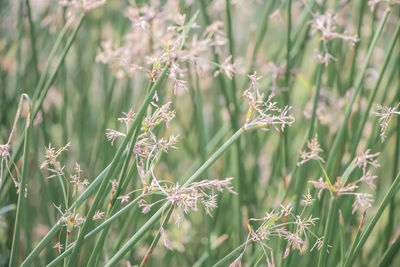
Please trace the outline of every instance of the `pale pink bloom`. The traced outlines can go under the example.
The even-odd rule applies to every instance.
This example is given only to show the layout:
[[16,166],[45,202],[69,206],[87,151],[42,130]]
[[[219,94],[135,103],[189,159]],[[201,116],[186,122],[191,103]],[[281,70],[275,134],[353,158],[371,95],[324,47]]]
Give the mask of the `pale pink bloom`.
[[61,252],[63,249],[63,245],[59,242],[58,242],[52,247],[56,249],[57,249],[59,254],[61,254]]
[[129,197],[130,199],[129,195],[122,195],[116,198],[119,199],[120,199],[122,204],[124,203],[128,203],[129,201]]
[[377,105],[377,112],[375,112],[376,116],[379,117],[379,124],[381,129],[380,138],[381,136],[381,140],[383,143],[387,135],[385,135],[389,120],[390,120],[391,116],[395,114],[400,115],[400,111],[396,110],[399,108],[400,104],[399,102],[397,105],[391,108],[392,107],[389,107]]
[[96,211],[92,219],[94,220],[98,220],[102,219],[103,215],[104,217],[105,212],[97,211]]
[[302,160],[296,164],[299,166],[310,160],[318,160],[322,162],[325,162],[321,156],[319,156],[319,153],[323,152],[318,142],[318,137],[316,133],[314,137],[314,138],[309,141],[307,141],[307,147],[308,147],[310,151],[309,152],[303,151],[300,152],[300,156]]
[[106,134],[108,141],[110,141],[113,146],[114,141],[119,137],[123,137],[127,136],[125,134],[115,130],[111,129],[106,129]]

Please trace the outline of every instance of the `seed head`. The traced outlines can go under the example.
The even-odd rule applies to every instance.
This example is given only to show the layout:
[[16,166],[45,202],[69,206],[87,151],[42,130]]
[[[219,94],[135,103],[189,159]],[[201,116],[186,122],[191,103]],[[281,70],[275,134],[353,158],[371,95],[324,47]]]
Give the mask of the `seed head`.
[[318,137],[316,133],[314,137],[314,138],[309,141],[307,141],[307,147],[308,147],[310,151],[309,152],[303,151],[300,152],[300,156],[302,160],[296,164],[299,166],[310,160],[318,160],[322,162],[325,162],[321,156],[319,156],[319,153],[323,152],[318,142]]
[[385,135],[389,120],[390,120],[391,116],[395,114],[400,115],[400,111],[396,110],[399,108],[400,104],[399,102],[397,105],[391,108],[392,107],[380,106],[382,105],[377,105],[377,112],[375,112],[375,114],[378,118],[379,116],[380,134],[381,140],[383,143],[387,135]]

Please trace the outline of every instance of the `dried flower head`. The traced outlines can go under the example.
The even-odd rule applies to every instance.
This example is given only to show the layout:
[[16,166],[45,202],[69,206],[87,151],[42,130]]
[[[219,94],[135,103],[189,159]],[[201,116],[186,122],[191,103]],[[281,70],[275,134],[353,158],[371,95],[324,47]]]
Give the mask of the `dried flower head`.
[[47,178],[52,178],[57,176],[59,173],[59,175],[63,175],[64,174],[63,170],[64,168],[58,160],[58,158],[61,154],[63,151],[67,151],[71,143],[69,141],[65,146],[60,148],[56,151],[55,148],[51,147],[51,144],[49,144],[49,147],[45,149],[45,156],[46,160],[41,164],[40,169],[47,168],[47,170],[51,172],[51,173],[54,173]]
[[318,49],[314,49],[314,55],[313,60],[321,64],[325,64],[323,65],[328,66],[331,61],[337,61],[337,59],[333,56],[327,52],[323,53],[321,53]]
[[322,162],[325,162],[321,156],[319,156],[319,153],[323,152],[318,142],[318,137],[316,133],[314,137],[314,138],[310,140],[307,140],[307,147],[308,147],[310,151],[309,152],[303,151],[300,152],[300,157],[302,160],[296,164],[299,166],[310,160],[318,160]]
[[376,158],[377,157],[380,155],[380,152],[374,153],[375,154],[370,154],[371,149],[367,149],[364,153],[359,154],[356,158],[356,162],[355,162],[358,167],[363,169],[364,172],[368,166],[372,166],[372,167],[376,168],[380,167],[380,164],[378,162]]
[[122,205],[123,203],[127,203],[129,202],[129,198],[130,198],[129,194],[125,195],[122,195],[117,197],[117,199],[121,200]]
[[[284,253],[284,258],[288,256],[292,249],[302,251],[305,247],[306,242],[309,234],[317,238],[317,242],[323,239],[316,236],[311,229],[319,219],[311,216],[302,218],[302,216],[292,214],[292,206],[289,204],[285,206],[281,204],[280,209],[267,212],[263,218],[252,218],[248,220],[248,225],[249,233],[245,242],[243,251],[233,262],[230,266],[241,266],[241,260],[250,242],[255,242],[260,245],[264,253],[267,262],[273,262],[272,255],[270,261],[267,251],[268,249],[272,253],[272,248],[265,243],[274,237],[281,238],[287,241],[287,246]],[[251,222],[257,222],[260,224],[258,228],[253,228]],[[292,225],[295,227],[288,227],[288,225]]]
[[348,35],[336,32],[337,28],[337,15],[333,15],[329,12],[322,15],[320,14],[314,14],[313,20],[311,24],[312,34],[319,32],[321,35],[320,39],[323,44],[323,48],[324,48],[322,53],[317,49],[314,50],[315,53],[314,60],[327,66],[331,60],[337,60],[334,56],[329,53],[328,48],[328,42],[334,39],[340,39],[350,44],[350,46],[354,46],[354,44],[360,40],[356,35]]
[[143,130],[146,131],[150,130],[150,131],[163,122],[167,124],[175,117],[175,111],[170,109],[171,105],[172,102],[168,102],[160,107],[155,103],[153,102],[150,104],[156,108],[152,115],[143,119]]
[[57,250],[60,255],[63,249],[63,245],[59,242],[58,242],[52,247],[56,249],[57,249]]
[[218,70],[214,73],[214,77],[216,77],[222,72],[224,72],[229,79],[232,80],[233,76],[236,71],[235,72],[236,67],[235,64],[231,63],[232,59],[232,55],[229,55],[220,66],[220,69]]
[[8,170],[9,170],[8,165],[8,163],[10,155],[10,146],[7,144],[3,145],[0,145],[0,155],[1,159],[0,170],[0,189],[2,184],[2,179],[3,175],[4,167]]
[[71,194],[75,195],[79,192],[78,191],[79,186],[87,186],[89,185],[89,181],[87,179],[83,179],[82,181],[81,175],[82,171],[80,165],[77,163],[75,163],[75,169],[74,167],[75,173],[72,175],[70,175],[70,183],[74,184],[73,185],[73,193]]
[[353,209],[352,210],[352,214],[353,214],[361,207],[365,208],[364,209],[364,210],[371,207],[372,206],[371,204],[374,200],[372,195],[367,193],[355,193],[355,199],[352,205]]
[[[272,101],[274,95],[270,94],[266,101],[264,98],[264,94],[260,93],[258,86],[257,80],[259,79],[255,73],[249,76],[251,83],[249,88],[244,91],[243,96],[247,98],[249,102],[249,108],[245,124],[243,129],[247,129],[255,127],[264,128],[271,125],[274,126],[277,131],[283,131],[286,125],[291,125],[294,121],[294,117],[288,114],[290,107],[287,106],[282,109],[277,107],[277,103]],[[277,126],[281,126],[278,128]]]
[[160,184],[153,176],[153,182],[149,189],[150,193],[158,192],[162,193],[165,197],[155,202],[150,204],[145,201],[141,201],[140,205],[142,208],[142,213],[146,213],[150,211],[151,207],[163,201],[169,202],[177,208],[178,215],[174,223],[179,224],[184,215],[190,211],[197,211],[199,206],[203,206],[203,207],[208,215],[212,216],[211,211],[217,207],[216,197],[216,193],[226,190],[233,194],[237,194],[233,190],[231,183],[232,178],[227,178],[223,180],[204,180],[199,182],[195,182],[185,187],[178,184],[172,186]]
[[78,228],[82,225],[81,224],[85,222],[86,218],[79,215],[79,213],[75,212],[71,212],[67,207],[64,212],[62,211],[61,206],[56,206],[58,205],[53,204],[54,206],[61,215],[62,216],[58,219],[57,224],[61,224],[63,228],[64,227],[65,227],[68,234],[71,234],[74,228]]
[[353,213],[360,207],[367,208],[371,207],[371,203],[373,200],[372,195],[368,193],[356,192],[356,191],[363,182],[370,187],[373,191],[376,187],[373,181],[379,177],[372,175],[372,170],[367,170],[367,167],[370,166],[376,168],[380,166],[376,158],[380,153],[370,154],[369,148],[368,150],[356,157],[355,161],[354,161],[357,166],[362,169],[363,173],[361,177],[358,180],[344,185],[339,176],[332,189],[329,179],[324,181],[321,177],[318,181],[309,181],[314,187],[320,190],[318,194],[319,199],[323,190],[328,190],[333,193],[338,197],[342,195],[352,195],[356,197],[353,204]]
[[392,107],[380,106],[382,105],[377,105],[377,112],[375,112],[376,116],[379,117],[380,133],[381,140],[383,143],[386,137],[385,133],[388,126],[388,123],[392,115],[395,114],[400,115],[400,111],[396,110],[399,108],[400,104],[399,102],[397,105],[391,108]]
[[105,213],[106,212],[96,211],[92,219],[94,220],[98,220],[102,219]]
[[315,199],[312,198],[312,194],[311,196],[309,189],[306,194],[305,192],[304,196],[303,194],[303,200],[302,198],[301,203],[305,206],[309,206],[313,204],[311,203],[313,203]]
[[182,79],[186,70],[180,68],[178,64],[175,63],[177,62],[172,62],[170,66],[169,73],[169,77],[174,83],[174,94],[176,95],[180,92],[186,92],[188,91],[187,82]]
[[130,126],[136,117],[136,113],[134,113],[132,107],[127,113],[123,112],[124,117],[118,118],[118,121],[124,123],[126,126],[127,130],[128,130]]
[[111,142],[111,145],[113,145],[115,140],[119,137],[124,137],[127,135],[125,134],[120,132],[112,129],[106,129],[106,134],[107,140]]
[[355,43],[359,41],[357,35],[349,35],[341,34],[336,32],[337,26],[336,28],[337,22],[337,16],[330,13],[326,13],[322,15],[317,13],[314,16],[313,20],[311,24],[312,29],[312,33],[320,32],[321,34],[320,40],[324,42],[325,44],[334,39],[341,39],[346,42],[350,43],[353,47]]

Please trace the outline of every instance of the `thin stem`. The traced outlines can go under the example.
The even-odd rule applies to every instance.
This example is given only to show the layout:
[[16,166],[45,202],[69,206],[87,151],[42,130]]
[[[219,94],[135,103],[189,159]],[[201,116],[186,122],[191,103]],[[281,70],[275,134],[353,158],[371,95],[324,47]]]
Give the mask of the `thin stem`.
[[[49,231],[44,238],[43,237],[36,246],[26,258],[21,265],[21,267],[26,266],[31,266],[32,262],[46,246],[51,240],[54,235],[62,228],[62,224],[55,224]],[[69,212],[73,212],[75,208],[79,207],[86,199],[88,199],[92,192],[98,187],[108,171],[111,165],[109,165],[103,170],[89,186],[69,208]],[[116,173],[120,170],[122,166],[121,162],[120,164],[116,169]]]
[[400,235],[398,235],[398,236],[391,246],[386,250],[384,254],[380,260],[378,264],[378,267],[382,267],[391,266],[391,263],[393,259],[397,254],[400,248]]
[[77,260],[77,255],[80,249],[84,237],[90,227],[92,223],[91,219],[97,209],[100,200],[103,196],[105,192],[107,186],[112,174],[120,159],[122,154],[126,147],[129,141],[136,142],[136,140],[130,140],[134,133],[139,128],[147,108],[151,101],[155,92],[161,87],[161,85],[166,77],[166,74],[169,67],[165,66],[160,76],[152,87],[149,93],[143,103],[125,138],[123,142],[120,146],[111,163],[111,165],[96,194],[95,199],[87,215],[87,219],[82,226],[68,264],[68,267],[73,267]]
[[[236,179],[235,185],[238,195],[237,197],[234,197],[234,210],[236,214],[237,219],[235,225],[235,235],[237,239],[238,244],[242,238],[241,230],[242,226],[242,215],[241,208],[243,204],[243,192],[248,191],[242,186],[246,184],[241,181],[246,181],[246,174],[244,169],[242,155],[240,138],[235,145],[235,149],[234,156],[237,163],[237,169],[238,179]],[[232,64],[235,60],[234,51],[235,45],[234,41],[232,20],[230,0],[225,0],[225,4],[227,17],[227,34],[229,42],[229,51],[232,57]],[[237,101],[236,94],[236,79],[234,75],[231,80],[231,97],[233,105],[233,111],[231,114],[231,121],[232,129],[237,129],[239,120],[240,108]]]
[[388,191],[384,197],[384,198],[379,206],[377,211],[361,236],[360,239],[356,245],[354,251],[354,253],[350,254],[346,259],[344,267],[348,267],[352,266],[355,260],[369,236],[378,221],[386,207],[389,203],[391,199],[392,199],[399,188],[400,180],[400,173],[398,173],[398,174]]
[[[115,255],[104,265],[107,267],[115,265],[142,237],[161,217],[163,210],[167,209],[171,204],[170,202],[167,202],[136,232],[124,245],[121,249],[116,252]],[[226,141],[206,162],[190,177],[187,180],[183,185],[182,188],[185,188],[193,182],[200,177],[201,174],[205,171],[226,151],[241,135],[245,131],[241,127],[237,132]]]
[[212,266],[215,267],[220,266],[224,264],[237,253],[246,246],[248,242],[246,240],[246,242],[242,244],[232,251],[219,261]]
[[[384,250],[388,247],[393,230],[394,220],[391,218],[394,218],[395,214],[396,207],[395,203],[395,199],[392,199],[389,209],[389,213],[386,227],[385,228],[385,237]],[[400,147],[400,116],[397,116],[396,135],[395,152],[394,156],[393,173],[393,177],[395,177],[395,175],[399,170]],[[400,103],[400,83],[398,86],[397,97],[397,101],[399,101]]]
[[368,118],[369,113],[376,96],[378,90],[384,75],[389,62],[392,57],[392,53],[398,38],[399,38],[400,34],[400,21],[397,25],[395,32],[390,43],[389,49],[388,49],[385,57],[383,63],[382,67],[379,73],[378,79],[376,82],[373,90],[369,97],[368,101],[368,105],[362,117],[358,128],[354,139],[353,144],[351,151],[351,158],[354,158],[358,144],[361,138],[364,127]]
[[336,197],[332,196],[330,201],[328,217],[326,222],[325,227],[323,242],[320,252],[318,263],[318,267],[321,267],[326,266],[328,244],[329,244],[333,228],[335,215],[337,213],[336,209],[336,205],[337,201]]
[[24,200],[27,196],[27,171],[29,150],[31,127],[30,117],[31,113],[31,101],[27,95],[23,94],[20,99],[20,101],[23,101],[23,98],[26,98],[29,104],[29,111],[28,116],[26,122],[26,126],[23,151],[23,162],[21,174],[21,179],[19,183],[19,189],[18,198],[14,228],[12,244],[9,263],[9,267],[17,266],[17,255],[18,249],[20,242],[20,232],[21,224],[23,220],[24,212]]
[[68,199],[67,192],[65,188],[64,181],[63,183],[63,178],[62,178],[60,173],[57,169],[57,175],[56,173],[59,182],[62,189],[64,202],[65,207],[63,208],[67,209],[68,207]]
[[356,98],[359,93],[361,89],[364,78],[364,75],[366,71],[371,57],[379,37],[382,32],[388,18],[390,11],[387,11],[382,19],[377,31],[375,32],[374,37],[369,48],[363,65],[358,77],[356,84],[346,111],[345,116],[336,135],[327,160],[326,167],[328,174],[330,174],[335,160],[340,156],[338,152],[338,148],[346,131],[347,124],[349,119],[352,112],[352,108]]
[[[110,205],[108,207],[106,214],[106,221],[108,218],[110,213],[112,214],[119,208],[118,204],[114,205],[114,203],[120,193],[125,191],[129,183],[129,177],[131,177],[135,169],[136,158],[133,162],[130,168],[128,176],[125,175],[129,165],[129,161],[133,152],[134,147],[138,136],[140,131],[137,129],[132,140],[128,149],[128,154],[124,162],[124,164],[118,180],[118,186],[116,191],[114,199],[111,199]],[[89,259],[88,265],[90,266],[99,265],[94,263],[98,260],[98,255],[104,246],[104,242],[109,228],[108,226],[101,234],[91,255]],[[151,84],[150,82],[147,90],[145,95],[148,95],[151,89]]]
[[[73,32],[68,42],[63,51],[60,59],[56,65],[55,70],[52,75],[49,79],[45,86],[44,83],[53,58],[54,58],[56,51],[59,47],[65,34],[67,30],[67,25],[64,26],[59,35],[47,61],[45,69],[41,76],[32,98],[33,106],[33,111],[31,117],[31,123],[35,119],[37,114],[41,108],[42,104],[47,93],[54,81],[57,73],[65,58],[75,38],[78,31],[82,24],[84,19],[84,14],[80,18],[77,26]],[[20,153],[24,140],[22,136],[18,141],[18,142],[10,160],[10,167],[15,164],[11,164],[17,161],[20,155]],[[9,172],[6,172],[4,179],[7,179]],[[38,98],[40,93],[40,97],[37,101],[37,96]],[[3,189],[5,186],[0,189]],[[12,171],[12,169],[9,170]]]
[[165,231],[162,229],[165,228],[171,216],[174,206],[170,206],[167,214],[156,236],[152,242],[145,256],[140,265],[140,267],[145,266],[150,257],[154,250],[161,236],[161,231]]
[[[135,199],[121,209],[108,219],[103,222],[94,229],[87,234],[85,235],[84,239],[85,241],[93,237],[99,232],[103,230],[104,228],[108,227],[117,219],[124,215],[126,211],[135,206],[136,206],[137,202],[144,197],[144,195],[140,195]],[[75,244],[74,244],[69,247],[61,254],[50,263],[46,266],[48,267],[55,266],[63,259],[70,254],[75,246]]]
[[29,24],[29,29],[31,46],[32,52],[33,66],[35,74],[35,81],[40,78],[39,77],[38,61],[37,57],[36,40],[34,25],[34,23],[32,17],[31,7],[30,4],[30,0],[26,0],[25,2],[27,9],[28,18]]

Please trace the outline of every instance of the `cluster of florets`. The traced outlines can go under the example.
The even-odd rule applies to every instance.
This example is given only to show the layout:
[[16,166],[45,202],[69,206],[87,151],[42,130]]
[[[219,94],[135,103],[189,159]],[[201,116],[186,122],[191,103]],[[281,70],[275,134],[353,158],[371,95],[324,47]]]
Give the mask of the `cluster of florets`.
[[63,176],[64,174],[63,169],[64,171],[65,166],[61,165],[60,160],[59,162],[58,158],[61,154],[63,151],[67,151],[71,143],[69,142],[64,146],[60,148],[56,151],[55,148],[51,147],[51,144],[48,145],[50,146],[45,148],[45,158],[46,160],[41,164],[40,169],[44,169],[45,168],[51,173],[52,173],[48,178],[58,177],[56,176],[58,175]]
[[4,168],[8,170],[8,163],[10,155],[10,146],[7,144],[3,145],[0,145],[0,156],[1,160],[0,175],[0,187],[1,189],[2,181],[2,180]]
[[309,150],[308,152],[306,151],[300,151],[300,155],[301,161],[296,164],[299,166],[300,166],[310,160],[318,160],[322,162],[325,162],[321,156],[319,156],[319,153],[323,152],[323,151],[318,142],[318,137],[316,133],[314,137],[314,138],[310,140],[307,140],[307,146]]
[[194,182],[187,186],[182,186],[178,184],[174,185],[168,185],[167,183],[161,184],[157,179],[153,179],[153,184],[148,189],[148,193],[152,194],[156,192],[160,193],[165,196],[161,199],[152,203],[147,203],[144,199],[140,203],[143,213],[147,213],[155,205],[161,202],[170,202],[176,210],[177,214],[175,217],[175,223],[179,225],[185,214],[186,214],[190,211],[197,211],[199,206],[203,206],[208,215],[212,216],[211,212],[217,207],[217,192],[221,193],[225,190],[233,194],[236,194],[231,185],[232,178],[227,178],[223,180],[203,180],[199,182]]
[[[151,105],[154,111],[149,115],[144,118],[141,124],[142,126],[134,144],[133,145],[133,154],[135,155],[137,168],[143,187],[143,192],[145,193],[149,191],[154,183],[154,170],[162,153],[168,153],[169,149],[175,148],[178,141],[178,135],[167,135],[170,123],[175,117],[175,111],[171,109],[171,101],[161,106],[157,105],[154,101]],[[123,113],[124,117],[118,119],[118,121],[125,124],[126,131],[128,131],[137,115],[131,110],[127,113]],[[109,141],[113,144],[117,137],[125,137],[126,134],[113,129],[106,129],[106,135]],[[162,124],[165,124],[166,130],[166,134],[159,139],[153,132],[155,128]],[[116,197],[123,203],[128,202],[132,192]]]
[[322,42],[324,49],[322,53],[317,49],[315,49],[315,54],[314,59],[318,62],[327,66],[331,60],[336,60],[336,58],[328,52],[328,42],[334,39],[340,39],[348,43],[352,46],[359,41],[357,35],[348,35],[336,32],[337,28],[337,15],[333,15],[330,13],[326,13],[322,15],[317,13],[315,14],[311,25],[312,29],[312,34],[319,32],[321,35],[320,39]]
[[58,206],[54,205],[55,207],[61,215],[61,216],[57,222],[57,224],[61,224],[62,226],[66,228],[68,234],[69,236],[72,232],[74,228],[78,228],[85,222],[86,218],[81,216],[75,211],[76,212],[71,212],[68,208],[63,211],[61,207],[62,206]]
[[73,186],[73,190],[72,194],[73,196],[77,194],[78,192],[79,186],[87,186],[89,185],[89,181],[86,178],[82,179],[81,175],[82,171],[80,165],[77,163],[75,163],[75,169],[74,167],[75,173],[72,175],[70,175],[70,184],[71,182]]
[[[65,173],[64,172],[65,166],[60,163],[59,158],[63,151],[67,151],[71,144],[69,141],[66,145],[56,150],[49,143],[49,146],[45,148],[45,161],[41,164],[40,169],[46,168],[51,174],[46,178],[53,178],[58,176],[65,177]],[[74,169],[75,173],[70,176],[70,182],[73,186],[73,197],[78,193],[79,186],[86,186],[89,184],[88,180],[81,177],[82,170],[79,164],[75,163]]]
[[[23,106],[25,99],[30,104],[30,98],[25,94],[21,94],[19,101],[18,106],[14,120],[13,126],[9,135],[8,140],[6,144],[0,144],[0,157],[1,161],[0,166],[0,190],[2,185],[3,179],[3,173],[6,169],[8,173],[12,179],[15,186],[17,190],[17,194],[20,192],[21,186],[19,179],[18,167],[14,164],[15,169],[17,173],[17,178],[14,177],[11,172],[9,166],[10,155],[11,143],[17,130],[17,123],[20,117]],[[30,112],[28,112],[26,120],[26,125],[28,126],[30,122]],[[27,197],[27,187],[25,187],[24,192],[25,197]]]
[[[65,166],[61,164],[59,157],[61,156],[62,152],[67,151],[71,144],[69,141],[66,145],[56,150],[49,143],[49,146],[45,148],[45,159],[39,168],[43,169],[46,168],[46,170],[50,172],[49,178],[58,177],[60,183],[66,182],[65,186],[67,190],[64,197],[66,202],[64,206],[58,205],[53,204],[60,214],[61,216],[57,222],[59,224],[66,228],[67,235],[71,235],[72,231],[76,228],[80,228],[81,224],[85,222],[85,217],[80,216],[78,212],[76,205],[73,211],[69,209],[68,205],[70,193],[70,184],[72,184],[72,192],[71,196],[76,199],[77,199],[79,192],[79,188],[88,186],[89,182],[86,178],[82,178],[82,170],[79,164],[75,162],[74,173],[70,175],[70,179],[68,180],[64,172]],[[59,241],[53,248],[57,249],[61,254],[63,247]],[[73,242],[68,245],[71,246],[74,244]]]
[[[248,220],[248,225],[249,233],[245,242],[243,251],[233,262],[229,267],[241,266],[241,260],[245,253],[249,243],[254,242],[260,245],[265,255],[268,266],[274,262],[272,248],[265,243],[272,238],[280,238],[287,241],[287,245],[284,254],[284,259],[289,255],[291,251],[296,250],[303,252],[307,249],[307,244],[309,240],[309,234],[317,240],[310,250],[313,250],[316,246],[319,250],[322,246],[323,237],[317,237],[311,229],[319,219],[317,218],[313,218],[311,215],[303,218],[303,211],[301,215],[294,215],[292,212],[293,207],[289,204],[287,205],[281,205],[279,209],[267,212],[263,218],[252,218]],[[306,194],[303,202],[305,206],[311,205],[313,201],[310,194]],[[261,224],[256,229],[252,227],[251,222],[258,222]],[[266,250],[270,251],[270,257]]]
[[[320,165],[326,177],[323,180],[322,176],[319,180],[309,182],[317,189],[319,189],[318,197],[319,199],[324,189],[337,196],[344,195],[351,195],[355,196],[355,200],[353,204],[353,214],[359,207],[367,208],[371,207],[371,202],[373,201],[373,197],[370,193],[355,192],[355,190],[359,188],[361,183],[368,185],[373,191],[376,187],[373,181],[378,177],[373,175],[371,170],[367,170],[369,166],[376,168],[380,166],[376,158],[380,153],[371,154],[369,149],[355,158],[354,162],[358,167],[362,169],[362,177],[352,183],[348,183],[341,181],[340,176],[333,185],[327,175],[324,168]],[[310,141],[308,143],[309,152],[303,151],[300,154],[301,160],[297,165],[301,165],[310,160],[315,160],[324,163],[323,158],[318,154],[324,151],[319,146],[317,135]]]
[[174,85],[174,94],[188,90],[185,78],[186,68],[182,67],[182,63],[194,63],[199,74],[218,66],[214,73],[215,76],[222,72],[231,80],[236,70],[236,65],[231,61],[232,57],[228,55],[222,63],[209,61],[211,47],[216,53],[221,54],[218,48],[226,44],[227,39],[222,28],[224,24],[220,21],[216,21],[208,26],[200,36],[197,32],[191,34],[190,41],[188,35],[189,30],[200,28],[194,20],[197,16],[197,12],[189,21],[184,14],[180,14],[179,9],[172,1],[166,1],[171,3],[158,8],[153,5],[145,4],[138,6],[133,4],[127,9],[126,16],[131,22],[131,31],[124,36],[120,45],[108,39],[102,43],[96,57],[96,61],[109,64],[117,78],[121,79],[129,75],[133,75],[138,71],[144,72],[150,81],[155,81],[161,72],[162,66],[169,65],[169,77]]
[[[165,136],[159,140],[153,132],[156,127],[163,123],[165,124],[167,128],[175,116],[175,111],[171,109],[171,101],[161,106],[159,106],[153,102],[151,104],[155,111],[150,115],[144,118],[142,122],[141,132],[138,136],[133,149],[134,154],[144,159],[152,158],[161,150],[167,153],[169,148],[175,148],[175,144],[177,143],[178,136],[171,135],[171,137]],[[124,117],[118,119],[118,121],[124,123],[127,131],[136,116],[131,109],[128,113],[124,113]],[[118,137],[125,137],[126,134],[113,129],[106,129],[106,135],[109,141],[113,144]]]
[[393,107],[389,107],[385,106],[377,105],[377,112],[375,112],[376,116],[379,117],[380,133],[381,141],[384,142],[386,137],[386,130],[388,126],[388,123],[391,117],[391,116],[395,114],[400,115],[400,111],[398,111],[398,109],[400,105],[400,103],[397,104],[397,105]]
[[254,74],[249,76],[251,82],[249,88],[244,91],[243,96],[248,99],[249,105],[249,109],[247,115],[246,121],[244,127],[246,129],[255,127],[264,129],[271,125],[278,131],[283,131],[286,126],[290,126],[294,121],[294,117],[288,114],[291,108],[289,106],[285,106],[283,109],[278,107],[276,102],[271,101],[275,95],[271,94],[269,95],[266,100],[264,94],[260,92],[258,84],[259,76],[258,78],[255,72]]

